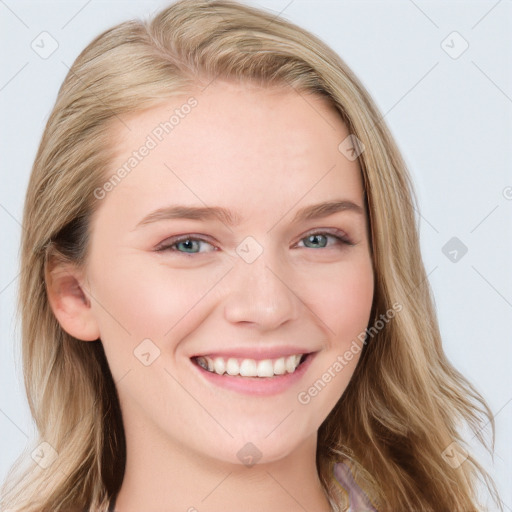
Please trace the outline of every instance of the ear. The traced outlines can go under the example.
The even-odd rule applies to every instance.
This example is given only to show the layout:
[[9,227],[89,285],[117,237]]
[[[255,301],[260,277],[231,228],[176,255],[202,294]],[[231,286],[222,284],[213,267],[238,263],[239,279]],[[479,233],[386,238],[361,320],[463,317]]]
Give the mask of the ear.
[[51,308],[61,327],[69,334],[78,339],[85,341],[96,341],[100,336],[99,328],[93,313],[88,295],[82,285],[84,281],[83,272],[74,265],[68,262],[64,262],[55,258],[50,258],[45,271],[46,289]]

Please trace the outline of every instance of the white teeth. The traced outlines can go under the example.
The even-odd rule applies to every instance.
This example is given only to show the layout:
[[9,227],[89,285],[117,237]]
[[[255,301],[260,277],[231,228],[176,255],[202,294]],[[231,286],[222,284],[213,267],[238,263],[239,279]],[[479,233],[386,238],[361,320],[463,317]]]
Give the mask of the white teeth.
[[220,375],[222,375],[225,371],[226,364],[225,363],[224,359],[219,357],[214,359],[214,372]]
[[293,356],[293,355],[286,358],[286,371],[290,373],[294,371],[297,365],[296,362],[296,356]]
[[240,369],[240,367],[237,360],[233,358],[229,358],[226,365],[226,372],[230,375],[234,376],[235,375],[239,375]]
[[[260,377],[271,377],[275,374],[274,373],[273,365],[271,360],[263,360],[258,363],[257,370],[257,376]],[[295,369],[294,367],[293,372]]]
[[257,365],[255,361],[250,359],[244,359],[240,365],[240,369],[239,373],[241,376],[248,377],[252,377],[257,375]]
[[217,357],[213,359],[207,356],[201,356],[195,358],[199,366],[208,371],[222,375],[225,373],[232,376],[253,377],[272,377],[276,375],[282,375],[286,373],[293,373],[298,366],[303,354],[297,354],[286,357],[282,357],[274,360],[268,359],[257,361],[253,359],[246,359],[228,358],[227,360],[221,357]]
[[285,358],[281,357],[274,362],[274,374],[279,375],[285,374],[286,372],[286,367]]

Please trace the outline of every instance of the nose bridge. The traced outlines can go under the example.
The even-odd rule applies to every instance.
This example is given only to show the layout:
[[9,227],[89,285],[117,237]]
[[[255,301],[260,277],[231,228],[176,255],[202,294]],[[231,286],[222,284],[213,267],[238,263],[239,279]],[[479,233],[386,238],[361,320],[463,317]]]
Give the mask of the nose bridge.
[[289,274],[281,263],[277,254],[268,248],[264,248],[254,240],[247,239],[237,247],[238,258],[236,259],[231,291],[225,309],[226,319],[232,322],[238,322],[242,321],[258,324],[266,328],[274,328],[291,319],[297,318],[298,310],[298,299],[293,292],[292,283],[287,282]]

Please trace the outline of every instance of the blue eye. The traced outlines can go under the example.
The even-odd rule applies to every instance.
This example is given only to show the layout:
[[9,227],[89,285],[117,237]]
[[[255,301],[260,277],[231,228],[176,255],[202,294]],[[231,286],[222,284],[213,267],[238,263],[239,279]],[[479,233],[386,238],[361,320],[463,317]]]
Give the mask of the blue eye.
[[[175,252],[188,255],[192,255],[207,252],[212,252],[218,250],[211,243],[201,238],[192,237],[190,234],[177,237],[172,237],[156,248],[156,252]],[[331,239],[335,240],[334,244],[329,244],[336,246],[351,246],[355,245],[350,240],[342,231],[336,230],[337,234],[321,231],[311,233],[301,239],[299,242],[306,241],[314,246],[305,246],[306,249],[319,249],[328,248],[328,240]],[[201,243],[209,245],[214,249],[208,251],[199,251]]]
[[[201,251],[196,252],[195,249],[198,249],[200,243],[204,243],[209,244],[206,241],[198,238],[194,238],[190,236],[186,236],[177,238],[175,237],[166,241],[165,245],[162,246],[157,249],[158,252],[164,251],[177,252],[181,253],[183,248],[183,254],[197,254]],[[212,252],[210,251],[203,251],[201,252]]]
[[[310,243],[316,244],[320,243],[322,245],[319,248],[326,248],[328,239],[335,239],[337,243],[348,245],[354,245],[350,241],[346,236],[340,236],[322,232],[317,232],[308,235],[300,241],[306,240]],[[325,241],[325,243],[317,241],[320,239]],[[318,247],[305,247],[308,248],[316,248]]]

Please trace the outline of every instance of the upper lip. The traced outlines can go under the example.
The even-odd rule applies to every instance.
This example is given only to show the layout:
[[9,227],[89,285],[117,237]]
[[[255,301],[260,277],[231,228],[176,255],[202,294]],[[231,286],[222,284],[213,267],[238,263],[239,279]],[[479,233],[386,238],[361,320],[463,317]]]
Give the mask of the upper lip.
[[307,354],[314,351],[294,346],[287,346],[265,347],[259,346],[257,347],[243,347],[218,350],[213,349],[209,351],[207,349],[203,352],[194,354],[192,357],[208,356],[209,357],[235,358],[261,360],[268,359],[276,359],[298,354]]

